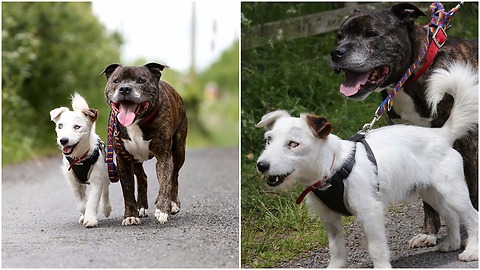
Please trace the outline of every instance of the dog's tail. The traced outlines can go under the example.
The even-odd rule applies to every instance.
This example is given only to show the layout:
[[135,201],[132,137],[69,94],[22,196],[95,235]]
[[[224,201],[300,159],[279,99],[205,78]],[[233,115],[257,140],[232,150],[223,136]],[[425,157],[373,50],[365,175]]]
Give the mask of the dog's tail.
[[435,70],[427,83],[428,87],[426,93],[426,98],[428,103],[432,109],[432,116],[436,116],[437,112],[437,104],[443,99],[445,94],[451,95],[454,100],[453,106],[449,117],[441,129],[445,134],[452,144],[456,140],[464,136],[469,131],[475,128],[478,124],[478,75],[471,65],[464,63],[455,62],[446,68]]
[[85,99],[77,93],[74,93],[72,96],[72,109],[75,111],[79,111],[88,110],[89,108],[89,107]]

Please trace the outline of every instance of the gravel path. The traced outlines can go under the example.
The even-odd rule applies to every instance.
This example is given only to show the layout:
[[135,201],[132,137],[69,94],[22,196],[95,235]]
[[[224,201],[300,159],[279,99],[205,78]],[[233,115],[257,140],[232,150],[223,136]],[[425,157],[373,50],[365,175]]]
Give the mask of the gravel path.
[[[99,214],[99,228],[85,229],[78,223],[79,213],[75,206],[73,196],[60,170],[61,154],[54,157],[3,168],[2,177],[2,267],[7,268],[140,268],[153,267],[184,268],[188,267],[203,268],[239,268],[239,196],[238,173],[238,149],[188,149],[186,155],[186,162],[180,173],[180,187],[179,194],[182,205],[181,211],[164,224],[159,224],[152,215],[141,220],[142,224],[137,226],[121,226],[124,208],[120,183],[110,184],[110,197],[113,209],[110,219]],[[154,212],[154,200],[158,191],[158,183],[155,176],[155,160],[149,160],[143,164],[149,180],[148,194],[151,208],[150,213]]]
[[[423,223],[423,210],[422,203],[420,200],[408,206],[396,206],[391,209],[386,221],[387,235],[389,239],[389,245],[391,252],[391,257],[392,267],[399,268],[478,268],[478,262],[461,262],[457,257],[460,251],[447,253],[436,252],[435,247],[428,248],[408,249],[408,240],[419,232]],[[347,250],[348,252],[347,264],[349,268],[369,268],[374,266],[368,254],[366,239],[359,223],[355,221],[352,224],[345,226]],[[300,258],[287,262],[282,262],[278,267],[295,268],[325,268],[328,264],[328,247],[322,247],[318,249],[300,256]],[[445,237],[445,228],[443,225],[440,232],[440,238]],[[465,233],[462,232],[462,240],[465,240]]]

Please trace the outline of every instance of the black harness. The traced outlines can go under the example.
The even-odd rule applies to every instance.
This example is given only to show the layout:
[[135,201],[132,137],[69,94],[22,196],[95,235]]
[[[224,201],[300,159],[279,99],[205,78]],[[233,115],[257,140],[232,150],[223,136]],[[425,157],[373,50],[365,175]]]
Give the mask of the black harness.
[[[320,187],[311,189],[312,191],[318,199],[320,199],[323,204],[334,211],[345,216],[352,216],[351,212],[346,208],[344,197],[344,180],[346,180],[350,174],[355,163],[356,144],[350,156],[340,169],[331,177],[324,182]],[[362,143],[366,150],[368,159],[374,164],[376,169],[375,173],[378,174],[378,166],[374,155],[363,134],[358,134],[348,139],[351,141]],[[377,182],[376,191],[378,192],[379,188],[379,184]]]
[[67,156],[66,158],[71,166],[70,167],[73,171],[74,177],[75,175],[76,180],[82,184],[90,184],[88,181],[94,164],[97,162],[100,152],[104,148],[104,144],[100,139],[97,146],[89,157],[79,161],[72,157]]

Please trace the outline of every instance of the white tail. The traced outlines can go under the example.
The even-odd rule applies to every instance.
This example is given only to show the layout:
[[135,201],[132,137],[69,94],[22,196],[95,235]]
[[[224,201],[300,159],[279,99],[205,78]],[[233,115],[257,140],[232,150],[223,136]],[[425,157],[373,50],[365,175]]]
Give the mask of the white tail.
[[74,95],[72,95],[72,109],[75,111],[81,111],[85,109],[89,109],[89,107],[85,99],[77,93],[74,93]]
[[432,109],[432,116],[436,116],[437,112],[437,105],[443,98],[446,93],[453,97],[454,101],[450,116],[441,129],[445,132],[452,144],[456,140],[464,136],[467,132],[475,127],[478,123],[478,75],[471,65],[464,63],[455,62],[446,68],[435,70],[427,82],[428,87],[426,93],[426,98],[428,103]]

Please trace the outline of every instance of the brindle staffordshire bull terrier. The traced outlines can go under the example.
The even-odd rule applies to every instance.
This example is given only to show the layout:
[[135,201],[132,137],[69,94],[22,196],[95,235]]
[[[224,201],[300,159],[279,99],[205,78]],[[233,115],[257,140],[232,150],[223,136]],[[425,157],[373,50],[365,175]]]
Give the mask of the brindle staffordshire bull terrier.
[[[140,225],[140,217],[148,216],[147,185],[147,178],[142,166],[143,162],[153,157],[157,160],[156,169],[159,186],[159,192],[155,202],[156,207],[155,216],[160,223],[165,223],[170,215],[178,213],[180,209],[180,202],[178,196],[178,175],[185,158],[185,145],[187,133],[187,122],[185,106],[182,99],[172,86],[160,80],[161,72],[166,66],[156,63],[150,63],[143,66],[123,66],[116,64],[109,64],[101,74],[105,74],[107,79],[105,90],[105,96],[112,112],[116,114],[117,122],[117,129],[120,145],[114,144],[114,149],[116,154],[117,168],[123,192],[125,208],[124,220],[121,225]],[[137,179],[138,197],[135,201],[135,191],[134,174]]]
[[[374,91],[382,91],[383,99],[387,96],[409,67],[418,57],[421,53],[426,34],[425,29],[416,22],[417,17],[427,15],[413,4],[403,3],[394,5],[390,9],[368,11],[356,10],[341,26],[337,36],[337,45],[331,52],[332,68],[336,73],[345,72],[345,80],[340,87],[340,92],[351,99],[358,100],[364,99]],[[433,117],[425,97],[426,81],[435,69],[444,68],[449,64],[455,62],[467,63],[478,70],[478,40],[463,40],[449,36],[447,42],[440,50],[430,68],[414,82],[403,87],[403,91],[399,91],[394,100],[394,108],[387,113],[389,123],[406,123],[429,127],[441,127],[449,117],[453,102],[452,96],[446,94],[438,106],[438,114]],[[456,141],[455,147],[464,157],[464,168],[472,204],[478,210],[478,127],[463,138]],[[424,204],[425,216],[423,234],[417,236],[410,241],[410,247],[431,246],[436,244],[436,238],[440,225],[439,215],[428,204]],[[461,23],[461,19],[454,17],[453,22]],[[415,71],[416,72],[422,67],[423,61]]]

